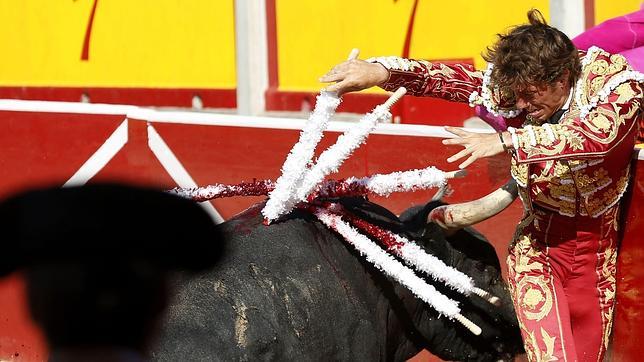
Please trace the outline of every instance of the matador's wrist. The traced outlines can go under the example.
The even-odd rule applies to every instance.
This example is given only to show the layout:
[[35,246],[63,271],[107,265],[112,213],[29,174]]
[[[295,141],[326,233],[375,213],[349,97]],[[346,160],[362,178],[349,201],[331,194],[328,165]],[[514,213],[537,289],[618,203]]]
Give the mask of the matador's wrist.
[[511,136],[510,132],[505,131],[503,132],[498,132],[499,137],[504,151],[511,154],[514,150],[512,139],[512,134]]
[[382,86],[389,80],[391,73],[390,75],[390,70],[382,64],[378,62],[375,62],[374,65],[374,79],[377,86]]

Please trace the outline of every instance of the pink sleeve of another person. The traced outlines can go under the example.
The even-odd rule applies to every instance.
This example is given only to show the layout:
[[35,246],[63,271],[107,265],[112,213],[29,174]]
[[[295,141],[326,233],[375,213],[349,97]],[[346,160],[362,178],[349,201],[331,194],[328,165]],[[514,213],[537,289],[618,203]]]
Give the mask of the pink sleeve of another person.
[[592,46],[597,46],[613,54],[620,54],[624,55],[632,66],[637,70],[644,71],[644,3],[642,8],[635,12],[622,16],[610,19],[586,31],[572,40],[575,46],[582,50],[587,50]]
[[501,116],[496,116],[490,112],[483,106],[477,105],[475,108],[475,114],[482,119],[493,128],[497,131],[506,131],[508,126],[505,118]]

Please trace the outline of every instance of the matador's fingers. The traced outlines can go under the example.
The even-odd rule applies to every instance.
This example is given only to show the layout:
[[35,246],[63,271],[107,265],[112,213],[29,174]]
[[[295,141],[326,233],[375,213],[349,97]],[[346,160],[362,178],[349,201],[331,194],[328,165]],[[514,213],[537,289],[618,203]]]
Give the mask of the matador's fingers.
[[348,57],[347,61],[337,65],[319,79],[320,82],[337,82],[343,80],[346,76],[348,66],[350,61],[358,58],[359,54],[359,49],[353,48],[350,53]]
[[334,72],[334,70],[331,70],[331,71],[320,78],[319,81],[322,82],[328,83],[329,82],[336,82],[341,81],[345,78],[345,74],[341,72]]
[[451,163],[464,157],[472,153],[473,151],[470,149],[466,148],[451,156],[446,160],[450,163]]
[[445,125],[444,129],[449,132],[460,137],[466,137],[472,134],[472,132],[469,132],[456,127],[446,126]]
[[478,159],[478,156],[472,154],[467,160],[459,165],[459,168],[463,169],[465,168],[474,162]]
[[444,139],[440,142],[445,145],[465,145],[469,144],[470,141],[468,139],[464,138],[450,138],[448,139]]
[[351,91],[351,86],[350,88],[349,83],[346,79],[341,81],[333,84],[325,88],[325,91],[330,92],[337,92],[338,94],[339,95],[343,95],[339,92],[345,93],[349,91]]

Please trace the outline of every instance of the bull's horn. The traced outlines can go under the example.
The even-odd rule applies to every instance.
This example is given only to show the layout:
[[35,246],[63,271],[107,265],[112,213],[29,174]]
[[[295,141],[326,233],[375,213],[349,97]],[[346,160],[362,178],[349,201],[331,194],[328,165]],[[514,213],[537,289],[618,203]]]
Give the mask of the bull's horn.
[[479,199],[459,204],[446,205],[435,208],[428,216],[428,221],[433,222],[445,229],[450,230],[457,230],[477,223],[485,220],[495,215],[505,209],[517,196],[517,186],[514,180],[510,179],[504,186],[485,196]]

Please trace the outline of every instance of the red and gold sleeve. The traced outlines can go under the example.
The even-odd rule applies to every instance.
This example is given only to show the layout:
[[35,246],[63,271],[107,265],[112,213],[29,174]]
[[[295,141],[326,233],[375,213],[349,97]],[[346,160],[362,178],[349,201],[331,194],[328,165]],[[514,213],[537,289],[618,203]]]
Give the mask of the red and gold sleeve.
[[642,87],[637,81],[631,80],[618,85],[608,95],[605,101],[599,103],[586,114],[581,114],[578,110],[565,116],[559,124],[545,124],[541,126],[527,126],[515,129],[508,128],[512,135],[513,145],[516,151],[515,156],[520,163],[538,162],[557,159],[576,158],[601,158],[624,140],[634,141],[626,137],[634,137],[637,124],[641,120],[643,96]]
[[428,61],[408,59],[391,56],[387,57],[370,58],[366,61],[383,65],[389,71],[389,79],[380,87],[389,91],[394,91],[400,87],[405,87],[409,94],[416,96],[425,96],[441,98],[446,100],[467,103],[472,93],[481,89],[483,74],[468,64],[453,64],[433,63]]

